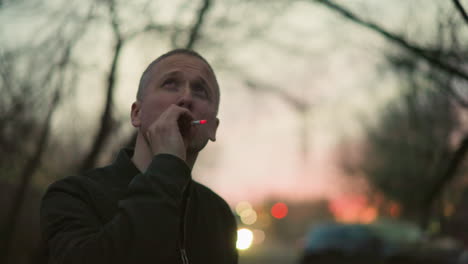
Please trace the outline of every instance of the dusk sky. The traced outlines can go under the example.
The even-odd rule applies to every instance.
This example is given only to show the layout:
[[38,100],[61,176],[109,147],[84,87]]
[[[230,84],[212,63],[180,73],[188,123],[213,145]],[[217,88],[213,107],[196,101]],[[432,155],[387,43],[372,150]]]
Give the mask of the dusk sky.
[[[381,50],[389,46],[381,37],[346,21],[322,7],[297,2],[275,20],[270,29],[266,31],[263,38],[237,42],[236,36],[224,36],[222,42],[229,54],[207,48],[198,49],[213,63],[221,88],[220,124],[216,143],[210,143],[200,156],[193,173],[196,179],[212,188],[232,204],[242,200],[257,202],[272,196],[287,199],[332,198],[346,192],[359,191],[360,184],[344,176],[335,158],[336,144],[342,136],[358,137],[363,122],[374,117],[380,105],[394,95],[396,82],[392,75],[379,75],[375,69],[382,63]],[[143,41],[129,47],[124,55],[117,94],[117,105],[122,116],[128,119],[130,106],[133,101],[140,74],[149,62],[170,47],[148,45]],[[250,75],[256,81],[276,87],[312,105],[308,119],[310,152],[306,158],[301,157],[299,130],[302,124],[300,117],[290,105],[273,93],[252,92],[236,72],[239,68]],[[391,28],[399,27],[406,19],[409,6],[406,1],[396,1],[395,5],[367,5],[374,12],[367,15],[374,20],[382,16],[401,19],[398,25],[390,23],[386,18],[377,21]],[[296,51],[289,52],[268,43],[278,43]],[[91,52],[106,52],[97,46]],[[362,1],[353,1],[357,5],[370,2]],[[221,57],[224,63],[216,63]],[[94,108],[90,104],[88,111]]]
[[[209,21],[204,30],[212,33],[211,43],[215,46],[209,47],[202,42],[197,50],[212,63],[221,87],[220,125],[216,143],[210,143],[201,154],[193,172],[194,178],[214,189],[231,204],[244,200],[256,202],[274,196],[286,199],[325,198],[335,197],[346,191],[358,190],[362,185],[344,176],[336,161],[336,145],[341,137],[359,138],[363,121],[375,119],[379,106],[395,94],[396,81],[393,75],[377,73],[383,62],[381,51],[391,46],[377,35],[351,23],[319,5],[298,1],[291,4],[283,12],[254,9],[254,4],[235,5],[235,1],[227,5],[231,8],[215,5],[211,15],[213,19],[228,15],[227,19],[234,22],[234,29],[225,34],[222,28]],[[96,26],[84,36],[78,49],[83,56],[78,57],[83,69],[79,87],[74,94],[76,104],[63,105],[54,119],[54,134],[65,136],[82,135],[83,129],[97,122],[104,101],[103,77],[108,68],[110,31],[96,22]],[[134,100],[139,77],[147,65],[155,58],[171,48],[168,39],[157,41],[149,36],[136,39],[124,49],[118,75],[115,105],[125,126],[118,134],[121,138],[132,130],[129,118],[130,105]],[[368,10],[363,16],[392,30],[404,27],[410,17],[415,25],[407,30],[422,26],[430,13],[438,7],[427,5],[427,1],[355,1],[340,1],[351,9]],[[291,105],[273,93],[254,92],[245,84],[244,72],[253,80],[277,88],[311,105],[307,120],[309,153],[307,157],[301,157],[300,129],[303,121]],[[3,19],[10,22],[2,37],[15,36],[12,46],[34,30],[30,22],[35,16],[29,13],[10,21],[8,14]],[[182,13],[176,13],[173,5],[169,5],[157,19],[170,20],[177,16],[183,21],[191,21],[190,7],[186,7]],[[257,35],[246,36],[247,28],[256,23],[261,24],[266,21],[268,25],[267,29]],[[410,13],[415,7],[419,7],[423,12]],[[247,16],[256,17],[251,21],[242,21]],[[65,132],[64,127],[77,131]],[[410,30],[404,34],[414,34]],[[216,44],[223,45],[216,49]]]

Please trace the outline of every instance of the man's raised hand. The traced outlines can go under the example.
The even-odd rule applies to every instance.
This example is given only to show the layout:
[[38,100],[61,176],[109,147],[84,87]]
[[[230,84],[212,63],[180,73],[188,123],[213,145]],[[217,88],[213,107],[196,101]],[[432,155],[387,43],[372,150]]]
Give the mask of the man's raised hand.
[[154,157],[157,154],[165,153],[174,155],[186,161],[186,151],[189,143],[193,136],[192,133],[192,127],[191,123],[194,119],[189,110],[185,108],[173,104],[160,115],[158,119],[154,121],[144,133],[145,139]]

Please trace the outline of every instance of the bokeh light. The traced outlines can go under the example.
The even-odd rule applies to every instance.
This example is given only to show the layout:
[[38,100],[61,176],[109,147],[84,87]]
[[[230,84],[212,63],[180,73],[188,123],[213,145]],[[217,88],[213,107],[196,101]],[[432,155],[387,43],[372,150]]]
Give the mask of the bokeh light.
[[271,211],[272,216],[278,219],[284,218],[288,213],[288,208],[286,204],[279,202],[272,206]]
[[246,228],[242,228],[237,231],[237,239],[236,246],[238,250],[244,250],[249,249],[252,244],[254,237],[253,232],[250,230]]
[[257,213],[252,209],[245,209],[247,210],[243,210],[240,215],[241,222],[247,225],[251,225],[255,223],[257,220]]
[[264,242],[265,238],[265,232],[262,230],[258,229],[254,229],[252,230],[253,234],[253,244],[260,244]]
[[242,201],[237,204],[235,209],[237,214],[240,216],[241,216],[242,212],[245,210],[252,209],[252,205],[248,202],[246,201]]

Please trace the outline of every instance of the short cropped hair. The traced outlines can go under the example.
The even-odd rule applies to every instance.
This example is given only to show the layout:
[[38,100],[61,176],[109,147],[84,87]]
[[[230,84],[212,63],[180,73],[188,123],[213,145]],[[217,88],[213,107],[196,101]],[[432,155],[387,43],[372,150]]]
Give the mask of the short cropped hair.
[[148,83],[151,78],[151,74],[150,73],[153,67],[163,59],[173,55],[182,54],[192,56],[200,59],[205,62],[214,77],[216,84],[217,91],[216,95],[217,103],[216,109],[218,110],[220,98],[220,91],[216,76],[211,66],[206,59],[194,50],[179,48],[180,49],[175,49],[168,52],[160,56],[151,62],[147,67],[140,78],[136,99],[141,101],[143,98],[145,89]]

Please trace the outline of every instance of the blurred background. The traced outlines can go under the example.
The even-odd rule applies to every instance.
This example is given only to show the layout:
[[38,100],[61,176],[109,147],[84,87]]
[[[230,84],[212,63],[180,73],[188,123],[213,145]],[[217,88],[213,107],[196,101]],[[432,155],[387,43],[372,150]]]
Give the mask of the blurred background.
[[[193,172],[194,178],[211,188],[228,201],[238,222],[238,246],[241,264],[259,263],[467,263],[468,229],[468,169],[467,165],[468,135],[468,0],[411,0],[376,1],[366,0],[198,0],[162,1],[82,0],[78,1],[0,0],[0,263],[42,263],[38,215],[41,196],[49,184],[59,179],[112,161],[120,148],[133,145],[135,133],[129,118],[141,73],[153,59],[173,48],[197,49],[212,64],[221,87],[220,125],[216,141],[203,150]],[[350,262],[354,257],[362,262]]]

